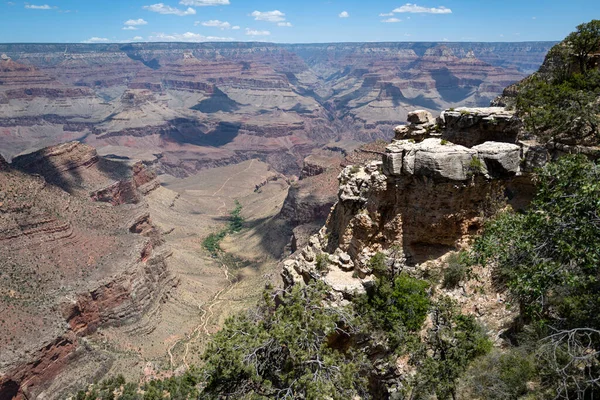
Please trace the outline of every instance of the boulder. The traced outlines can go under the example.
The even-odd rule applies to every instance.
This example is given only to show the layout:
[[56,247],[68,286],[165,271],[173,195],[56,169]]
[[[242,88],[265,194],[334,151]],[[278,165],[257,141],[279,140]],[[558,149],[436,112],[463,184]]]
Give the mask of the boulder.
[[550,153],[545,145],[541,144],[534,140],[530,141],[521,141],[523,156],[522,170],[525,172],[533,172],[535,169],[543,167],[546,163],[550,161]]
[[489,176],[497,178],[515,175],[519,172],[521,148],[515,144],[496,142],[486,142],[480,145],[476,146],[471,149],[477,151],[479,159],[484,162],[486,170]]
[[437,139],[426,139],[421,143],[415,155],[414,164],[414,175],[423,176],[439,180],[464,181],[469,177],[469,168],[473,158],[477,156],[477,151],[459,145],[449,144],[442,144],[441,140]]
[[386,174],[393,176],[398,176],[402,175],[403,152],[396,152],[394,153],[386,153],[384,156],[384,169]]
[[416,110],[411,112],[410,113],[409,111],[407,121],[415,125],[431,123],[435,123],[435,119],[431,113],[425,110]]
[[440,119],[443,125],[443,133],[442,138],[447,140],[453,143],[469,147],[475,146],[489,141],[511,143],[516,144],[522,124],[520,120],[515,116],[514,112],[505,109],[501,107],[490,107],[486,108],[459,108],[455,110],[446,110],[442,112]]

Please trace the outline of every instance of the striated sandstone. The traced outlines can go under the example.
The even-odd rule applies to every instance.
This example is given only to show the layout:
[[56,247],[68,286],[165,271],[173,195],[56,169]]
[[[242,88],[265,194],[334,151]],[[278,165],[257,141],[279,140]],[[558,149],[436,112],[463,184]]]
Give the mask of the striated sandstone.
[[[94,149],[79,143],[68,143],[17,158],[14,166],[5,165],[0,171],[0,271],[0,309],[3,317],[0,321],[0,392],[1,398],[62,398],[64,393],[57,391],[45,392],[61,375],[74,368],[74,364],[100,359],[99,371],[110,366],[111,359],[99,356],[86,346],[82,338],[105,326],[126,324],[136,321],[150,309],[155,308],[175,282],[166,264],[171,251],[164,247],[159,231],[152,224],[140,188],[152,187],[155,175],[140,165],[133,169],[127,165],[98,157]],[[112,193],[113,205],[89,200],[90,188],[108,187],[112,183],[116,187],[127,187],[128,195]],[[94,375],[72,376],[70,383],[84,383]]]

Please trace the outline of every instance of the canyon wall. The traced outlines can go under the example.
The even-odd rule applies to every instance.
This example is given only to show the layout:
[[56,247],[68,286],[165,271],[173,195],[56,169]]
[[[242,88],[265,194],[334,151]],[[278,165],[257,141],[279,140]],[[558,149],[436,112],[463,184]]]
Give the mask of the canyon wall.
[[[0,312],[0,398],[59,398],[64,392],[45,393],[53,382],[62,379],[61,390],[73,389],[99,376],[110,366],[111,358],[88,347],[85,338],[101,327],[128,324],[151,312],[176,282],[165,264],[171,252],[163,244],[160,232],[153,225],[143,196],[157,187],[156,175],[140,163],[132,165],[99,157],[94,149],[78,142],[70,142],[13,159],[12,164],[2,163],[0,170]],[[64,380],[60,375],[73,368],[82,368]]]
[[0,149],[5,158],[72,140],[78,140],[96,147],[100,154],[143,159],[154,164],[159,171],[185,177],[201,169],[259,158],[287,175],[300,175],[304,159],[314,149],[333,141],[351,140],[365,142],[393,136],[393,127],[405,119],[409,110],[419,107],[434,112],[450,107],[486,105],[507,86],[521,79],[538,66],[553,43],[353,43],[286,45],[262,43],[155,43],[91,45],[83,44],[0,44]]

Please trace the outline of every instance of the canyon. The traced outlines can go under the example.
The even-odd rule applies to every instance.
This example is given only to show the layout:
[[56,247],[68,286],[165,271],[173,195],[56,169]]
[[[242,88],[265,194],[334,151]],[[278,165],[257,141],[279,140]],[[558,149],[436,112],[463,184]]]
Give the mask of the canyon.
[[[518,127],[511,114],[474,108],[460,111],[453,108],[486,106],[507,87],[538,68],[553,43],[360,43],[285,45],[262,43],[183,44],[179,43],[85,45],[0,44],[0,334],[0,398],[62,398],[94,380],[120,373],[135,381],[171,376],[198,362],[207,340],[221,327],[226,317],[256,302],[266,284],[281,285],[281,271],[288,285],[314,278],[315,253],[326,251],[339,266],[329,276],[341,300],[369,279],[365,261],[377,251],[390,251],[380,243],[399,241],[409,268],[444,255],[481,227],[481,214],[496,193],[510,191],[515,209],[530,199],[530,183],[520,176],[546,153],[517,140]],[[228,260],[213,257],[202,248],[202,239],[223,227],[236,203],[241,203],[246,229],[222,242]],[[485,174],[469,174],[469,162],[475,154],[486,160]],[[438,157],[448,152],[462,157],[460,169],[449,168]],[[444,111],[443,125],[428,114]],[[502,158],[489,142],[502,142]],[[520,158],[531,161],[519,170]]]
[[419,107],[434,112],[457,106],[485,106],[505,88],[537,69],[553,42],[526,42],[522,43],[347,43],[292,45],[261,43],[155,43],[91,45],[83,44],[0,44],[0,153],[9,160],[16,155],[72,140],[79,140],[98,149],[99,154],[142,159],[162,172],[179,177],[189,176],[201,169],[225,165],[255,158],[266,162],[286,175],[299,175],[303,160],[314,149],[331,142],[349,141],[368,142],[378,138],[389,139],[393,136],[393,127],[405,121],[408,111]]

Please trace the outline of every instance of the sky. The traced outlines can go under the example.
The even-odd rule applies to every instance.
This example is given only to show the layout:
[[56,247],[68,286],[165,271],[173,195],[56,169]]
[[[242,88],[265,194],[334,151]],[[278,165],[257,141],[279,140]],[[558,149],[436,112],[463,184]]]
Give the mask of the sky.
[[600,0],[450,0],[422,0],[416,3],[384,0],[125,0],[34,0],[30,2],[0,0],[0,43],[116,43],[158,41],[202,42],[207,41],[261,41],[281,43],[361,42],[396,41],[464,41],[501,42],[561,40],[579,24],[595,18],[600,19]]

